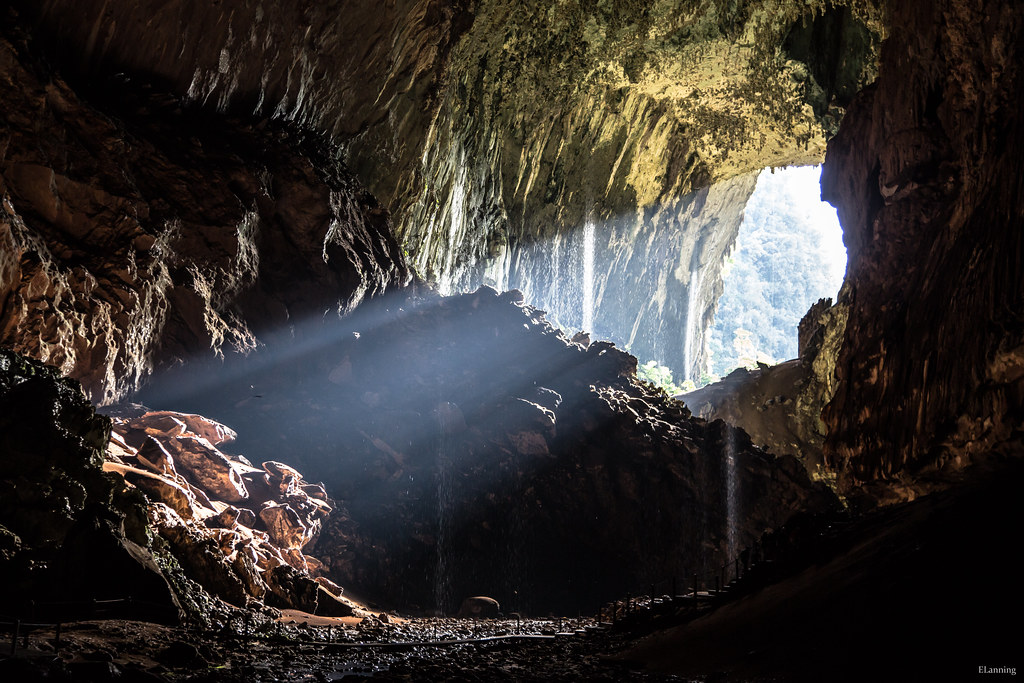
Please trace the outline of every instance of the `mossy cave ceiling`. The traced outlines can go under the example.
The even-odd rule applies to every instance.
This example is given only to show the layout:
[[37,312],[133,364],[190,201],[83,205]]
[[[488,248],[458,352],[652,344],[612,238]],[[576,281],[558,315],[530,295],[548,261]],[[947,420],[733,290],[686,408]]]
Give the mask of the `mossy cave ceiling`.
[[[395,229],[418,273],[445,292],[472,289],[482,283],[518,288],[566,325],[583,327],[578,292],[567,293],[567,273],[578,266],[572,235],[589,220],[607,228],[598,232],[593,331],[643,356],[663,360],[685,375],[701,366],[701,347],[685,366],[679,334],[708,327],[720,291],[719,262],[735,238],[752,173],[767,166],[818,163],[851,95],[874,78],[878,45],[883,31],[882,11],[869,2],[498,2],[403,1],[353,7],[352,3],[164,3],[158,10],[131,3],[47,1],[23,6],[70,64],[90,75],[118,71],[157,81],[197,105],[244,116],[283,118],[325,132],[341,145],[347,165],[391,212]],[[717,215],[700,214],[709,186],[742,178],[724,190]],[[689,297],[698,297],[697,320],[688,320]],[[620,301],[625,296],[645,305],[624,311]],[[636,244],[646,245],[644,258],[632,258]],[[695,288],[689,274],[702,271]]]

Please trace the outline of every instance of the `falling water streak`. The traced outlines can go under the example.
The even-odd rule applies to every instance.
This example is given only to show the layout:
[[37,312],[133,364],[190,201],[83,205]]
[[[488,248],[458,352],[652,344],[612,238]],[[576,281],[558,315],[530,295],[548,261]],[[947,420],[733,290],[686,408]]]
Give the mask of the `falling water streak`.
[[694,269],[691,273],[690,283],[687,295],[687,311],[684,344],[684,381],[692,379],[692,350],[693,338],[696,326],[695,322],[697,303],[696,291],[698,286],[698,271]]
[[737,509],[738,505],[737,496],[736,446],[734,433],[732,429],[726,427],[725,436],[726,495],[727,535],[727,557],[731,560],[737,556]]
[[434,593],[435,607],[440,615],[447,614],[451,599],[452,592],[449,562],[451,551],[450,547],[452,520],[452,464],[450,458],[449,436],[447,432],[447,425],[442,421],[438,447],[437,468],[437,503],[438,529],[436,547],[437,554],[434,581]]
[[560,292],[561,277],[560,273],[561,269],[561,255],[560,251],[561,243],[560,237],[556,235],[553,241],[551,256],[552,269],[551,288],[551,300],[560,303],[561,290]]
[[593,331],[594,307],[594,293],[593,289],[594,279],[595,223],[589,219],[585,222],[584,233],[583,284],[583,330],[589,332]]

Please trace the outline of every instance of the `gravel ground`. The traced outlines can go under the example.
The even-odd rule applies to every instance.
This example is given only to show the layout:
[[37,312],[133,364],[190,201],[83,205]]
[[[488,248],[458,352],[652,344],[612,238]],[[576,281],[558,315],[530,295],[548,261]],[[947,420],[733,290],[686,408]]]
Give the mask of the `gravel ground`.
[[[646,674],[606,659],[631,643],[625,636],[595,627],[593,620],[575,619],[470,620],[441,618],[403,619],[386,616],[361,620],[313,620],[324,625],[265,623],[255,627],[237,618],[217,632],[187,630],[138,622],[117,620],[82,622],[62,627],[60,652],[55,652],[55,631],[51,628],[31,631],[27,651],[20,640],[15,656],[0,660],[0,681],[114,681],[149,683],[181,681],[239,683],[358,681],[672,681],[681,679],[661,674]],[[9,636],[0,648],[5,658],[9,652]]]

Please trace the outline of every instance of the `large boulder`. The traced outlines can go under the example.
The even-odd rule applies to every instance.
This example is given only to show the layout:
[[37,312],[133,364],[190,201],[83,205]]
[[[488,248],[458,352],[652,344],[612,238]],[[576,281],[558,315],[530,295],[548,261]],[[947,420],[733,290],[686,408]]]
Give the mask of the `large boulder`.
[[192,481],[215,497],[230,503],[238,503],[247,500],[249,495],[242,477],[242,469],[204,438],[190,435],[174,436],[166,442],[173,455],[176,466],[188,476]]
[[303,547],[312,537],[315,530],[306,524],[296,511],[289,505],[269,502],[261,510],[259,514],[260,518],[264,523],[272,540],[283,549],[298,549]]

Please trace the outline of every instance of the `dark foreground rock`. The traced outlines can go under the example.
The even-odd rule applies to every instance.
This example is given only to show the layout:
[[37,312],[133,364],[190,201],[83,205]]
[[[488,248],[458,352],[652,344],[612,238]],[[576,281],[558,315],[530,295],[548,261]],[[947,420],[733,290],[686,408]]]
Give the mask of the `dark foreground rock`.
[[381,681],[720,681],[724,683],[778,683],[973,680],[980,668],[1017,668],[1018,639],[1005,620],[1022,609],[1022,587],[1012,580],[999,583],[997,600],[983,589],[996,577],[1013,577],[1015,555],[1005,549],[1015,530],[1015,496],[1024,475],[1018,461],[1005,461],[960,487],[861,516],[833,517],[826,526],[805,520],[775,556],[789,570],[773,571],[779,577],[694,619],[679,612],[684,624],[665,629],[662,621],[620,620],[614,629],[585,618],[499,619],[406,618],[383,614],[357,619],[329,619],[288,611],[281,620],[235,617],[216,630],[188,630],[124,621],[88,621],[65,626],[59,652],[53,628],[36,629],[10,660],[0,653],[0,675],[5,680],[81,680],[100,663],[123,680],[246,683],[253,680],[291,682],[358,677]]
[[102,465],[110,428],[110,419],[97,414],[76,381],[62,378],[56,370],[0,348],[0,574],[0,599],[5,617],[28,616],[31,602],[38,613],[79,611],[88,600],[134,597],[147,603],[150,618],[175,622],[183,611],[181,602],[164,575],[148,541],[143,497],[125,488],[119,477],[104,473]]

